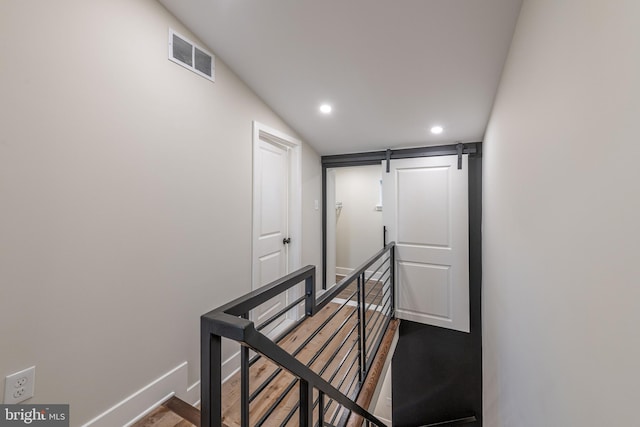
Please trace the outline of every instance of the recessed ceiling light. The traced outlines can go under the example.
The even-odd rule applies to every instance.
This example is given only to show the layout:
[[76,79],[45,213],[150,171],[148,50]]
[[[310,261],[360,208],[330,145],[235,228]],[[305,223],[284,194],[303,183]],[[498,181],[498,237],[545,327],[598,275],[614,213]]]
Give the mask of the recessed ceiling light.
[[322,104],[319,109],[320,109],[320,112],[324,114],[330,114],[332,110],[332,109],[331,105],[327,104]]
[[443,131],[444,130],[442,126],[434,126],[429,130],[434,134],[441,134]]

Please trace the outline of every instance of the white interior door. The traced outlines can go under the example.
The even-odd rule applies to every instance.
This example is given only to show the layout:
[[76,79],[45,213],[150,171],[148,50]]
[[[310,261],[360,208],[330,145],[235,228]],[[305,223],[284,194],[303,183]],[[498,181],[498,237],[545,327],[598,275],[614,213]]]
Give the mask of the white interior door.
[[388,241],[396,241],[396,313],[399,318],[461,331],[469,332],[469,254],[468,231],[468,155],[462,155],[462,170],[457,168],[458,156],[446,156],[391,160],[389,173],[383,173],[383,219],[388,231]]
[[[253,288],[257,288],[280,278],[288,273],[289,266],[288,245],[284,240],[289,238],[289,206],[290,148],[263,138],[258,139],[254,152],[254,223]],[[252,318],[257,326],[287,306],[287,294],[282,294],[257,307],[252,314]],[[275,330],[286,320],[284,316],[264,329],[264,333],[269,334]]]

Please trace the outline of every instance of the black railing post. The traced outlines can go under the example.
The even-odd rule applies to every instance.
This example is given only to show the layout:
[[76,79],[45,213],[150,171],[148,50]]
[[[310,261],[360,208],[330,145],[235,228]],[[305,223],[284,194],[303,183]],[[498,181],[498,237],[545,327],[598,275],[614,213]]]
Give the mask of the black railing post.
[[362,361],[361,365],[362,373],[362,382],[366,376],[367,372],[366,342],[367,338],[366,333],[366,288],[365,284],[366,284],[365,272],[363,272],[361,281],[362,285],[361,300],[360,304],[362,312],[362,331],[361,335],[362,343]]
[[[241,372],[240,376],[241,384],[241,427],[249,427],[249,367],[249,347],[241,345]],[[245,313],[241,316],[245,319],[248,319],[248,313]]]
[[390,292],[390,317],[395,319],[395,259],[395,245],[390,248],[390,287],[391,285]]
[[363,382],[364,378],[362,374],[363,372],[363,354],[362,325],[361,295],[363,294],[362,289],[361,277],[359,274],[357,278],[356,288],[357,306],[356,305],[357,315],[357,329],[358,351],[357,360],[358,358],[358,373],[359,383]]
[[311,316],[315,314],[314,312],[315,306],[315,269],[314,274],[310,276],[305,279],[305,313],[307,316]]
[[201,323],[201,377],[202,381],[201,392],[201,427],[222,427],[222,405],[221,401],[222,389],[221,366],[222,362],[221,337],[217,335],[212,334],[206,321],[202,318]]
[[300,379],[300,403],[299,410],[300,420],[299,425],[302,427],[313,427],[313,403],[312,399],[313,395],[312,388],[308,381]]
[[319,419],[318,423],[319,427],[324,427],[324,393],[321,391],[319,391],[318,402]]

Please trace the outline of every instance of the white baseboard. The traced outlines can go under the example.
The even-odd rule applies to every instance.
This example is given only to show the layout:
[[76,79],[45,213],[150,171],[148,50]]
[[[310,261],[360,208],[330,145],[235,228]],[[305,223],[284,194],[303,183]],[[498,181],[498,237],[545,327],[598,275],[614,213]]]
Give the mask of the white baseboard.
[[[233,375],[239,371],[240,367],[240,353],[239,350],[222,363],[222,375],[223,383],[229,380]],[[201,396],[201,381],[199,380],[189,386],[183,396],[177,395],[183,400],[193,406],[196,406],[200,404]]]
[[240,351],[239,350],[222,363],[222,371],[221,376],[223,384],[232,376],[239,371],[240,367]]
[[[382,396],[382,388],[386,379],[387,373],[390,373],[392,360],[399,338],[399,328],[397,328],[393,337],[392,342],[383,366],[381,375],[375,389],[368,409],[375,414],[375,413],[378,408],[378,402],[380,398],[383,398],[391,400],[392,396]],[[392,425],[392,421],[376,415],[381,421],[387,425]]]
[[358,306],[357,301],[352,300],[348,300],[341,298],[334,298],[330,301],[333,303],[343,305],[341,304],[345,304],[347,306],[356,307]]
[[[352,300],[348,300],[341,298],[332,298],[332,303],[340,304],[340,305],[344,304],[347,306],[356,307],[358,306],[357,301]],[[379,305],[367,305],[367,309],[370,310],[374,310],[380,312],[384,309],[384,307]]]
[[199,380],[187,388],[186,392],[182,398],[186,402],[193,406],[197,406],[200,402],[201,390],[201,381]]
[[129,426],[150,412],[164,401],[174,395],[181,397],[185,395],[187,391],[187,363],[186,361],[181,364],[123,400],[83,425],[83,427],[100,427]]
[[384,419],[386,418],[380,417],[378,416],[377,418],[386,425],[392,425],[392,421],[390,420]]
[[[196,407],[200,402],[201,381],[199,380],[187,387],[188,377],[188,364],[186,361],[123,400],[83,425],[81,427],[97,427],[130,426],[151,412],[172,396],[177,397]],[[239,369],[239,352],[229,358],[223,365],[223,372],[225,381]],[[238,368],[233,367],[237,362]]]
[[[352,273],[354,270],[353,268],[337,267],[336,268],[336,275],[339,276],[346,276]],[[383,272],[378,272],[374,274],[373,275],[374,271],[365,271],[366,277],[367,279],[371,277],[372,273],[373,274],[372,278],[377,281],[381,279],[382,275]]]

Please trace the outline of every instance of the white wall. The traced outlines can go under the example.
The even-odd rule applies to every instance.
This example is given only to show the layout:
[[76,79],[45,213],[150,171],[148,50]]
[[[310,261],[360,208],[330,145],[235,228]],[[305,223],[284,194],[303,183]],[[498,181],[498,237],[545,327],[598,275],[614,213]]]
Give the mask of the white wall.
[[338,273],[344,273],[348,269],[356,268],[382,248],[382,212],[374,210],[380,199],[381,166],[376,164],[371,166],[345,167],[336,168],[336,202],[342,202],[342,209],[337,211],[336,264]]
[[[37,364],[36,403],[71,403],[72,426],[83,423],[186,360],[189,364],[189,385],[199,380],[199,315],[250,290],[252,150],[252,119],[293,135],[297,135],[217,58],[215,84],[167,60],[168,27],[194,37],[155,0],[28,2],[0,1],[0,268],[0,376]],[[313,210],[313,200],[320,199],[320,158],[308,144],[303,145],[303,263],[321,264],[320,211]]]
[[593,0],[525,0],[484,143],[483,236],[484,398],[485,426],[595,426],[636,425],[640,389],[637,384],[640,356],[640,271],[637,263],[640,252],[640,146],[637,139],[640,132],[640,3],[636,0],[597,1]]
[[303,230],[302,267],[311,264],[316,266],[316,288],[320,290],[322,282],[322,211],[323,207],[322,194],[322,168],[319,155],[307,143],[303,146],[302,169],[302,226]]

